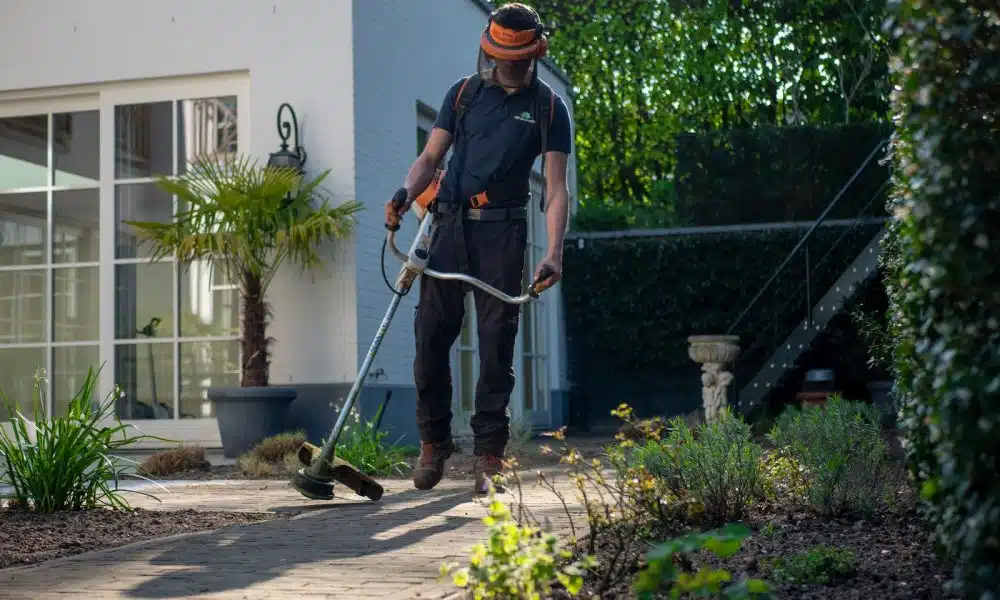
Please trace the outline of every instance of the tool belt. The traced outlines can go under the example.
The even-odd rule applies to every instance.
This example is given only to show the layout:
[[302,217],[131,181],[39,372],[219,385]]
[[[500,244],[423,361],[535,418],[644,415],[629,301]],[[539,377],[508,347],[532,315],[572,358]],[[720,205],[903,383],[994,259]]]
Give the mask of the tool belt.
[[[527,218],[527,206],[531,196],[527,181],[505,180],[492,183],[487,190],[473,195],[468,201],[467,217],[471,220],[481,220],[488,221]],[[458,203],[448,203],[440,201],[438,197],[442,180],[446,171],[439,168],[426,189],[416,196],[415,203],[424,211],[430,206],[435,214],[449,214],[455,210]],[[523,205],[516,207],[488,207],[491,198],[496,199],[524,199]]]
[[[474,208],[462,207],[464,215],[468,220],[479,221],[501,221],[519,219],[526,219],[528,215],[528,210],[527,206],[518,206],[516,207],[490,207]],[[434,213],[441,215],[453,214],[460,209],[459,205],[455,204],[444,203],[439,201],[434,204]]]

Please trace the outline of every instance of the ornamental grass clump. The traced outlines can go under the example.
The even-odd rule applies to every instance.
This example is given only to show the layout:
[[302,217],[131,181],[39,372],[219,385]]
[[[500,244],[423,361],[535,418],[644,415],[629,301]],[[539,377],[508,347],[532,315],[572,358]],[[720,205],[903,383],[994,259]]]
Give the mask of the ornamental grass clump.
[[90,368],[81,387],[69,403],[66,415],[57,417],[45,414],[45,377],[43,372],[36,373],[31,401],[32,418],[26,417],[19,402],[13,402],[0,387],[0,394],[10,415],[10,433],[0,427],[0,484],[11,488],[5,496],[15,506],[43,513],[104,507],[123,510],[130,508],[117,484],[132,461],[116,456],[116,452],[150,436],[129,436],[130,426],[121,423],[115,415],[115,403],[122,394],[117,386],[103,402],[95,402],[97,373]]

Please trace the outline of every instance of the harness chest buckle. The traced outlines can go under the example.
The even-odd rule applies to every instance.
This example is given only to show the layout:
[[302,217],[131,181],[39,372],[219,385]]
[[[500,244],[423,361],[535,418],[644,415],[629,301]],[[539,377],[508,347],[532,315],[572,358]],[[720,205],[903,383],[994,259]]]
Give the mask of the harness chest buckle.
[[470,198],[470,204],[474,209],[478,209],[484,206],[489,203],[489,200],[486,192],[481,192],[474,195]]

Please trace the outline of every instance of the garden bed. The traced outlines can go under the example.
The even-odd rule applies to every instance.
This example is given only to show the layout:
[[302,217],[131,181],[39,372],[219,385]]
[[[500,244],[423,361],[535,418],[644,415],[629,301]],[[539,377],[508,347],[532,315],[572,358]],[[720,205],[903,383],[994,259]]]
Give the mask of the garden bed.
[[267,513],[178,511],[153,511],[137,509],[132,513],[102,509],[67,511],[45,514],[0,507],[0,569],[38,563],[60,557],[113,548],[136,542],[179,534],[213,530],[231,526],[272,520],[276,515]]
[[[851,599],[924,600],[956,598],[941,591],[950,576],[949,569],[938,562],[929,541],[926,527],[914,509],[914,497],[908,485],[900,483],[892,511],[867,519],[825,519],[814,516],[801,507],[769,506],[755,510],[744,523],[754,531],[734,556],[722,560],[704,551],[695,556],[689,566],[694,570],[707,565],[728,570],[734,582],[744,578],[762,578],[770,583],[774,600],[844,600]],[[776,558],[803,555],[819,547],[835,548],[853,553],[853,574],[825,583],[791,583],[782,581],[767,564]],[[638,562],[648,546],[628,557],[615,556],[617,546],[610,531],[604,539],[598,538],[596,556],[599,561]],[[637,596],[631,589],[634,579],[630,576],[600,596],[604,599],[632,599]],[[589,581],[575,597],[557,589],[553,597],[564,600],[591,597],[595,582]]]
[[[949,599],[945,584],[952,578],[951,565],[939,560],[930,540],[930,531],[917,512],[917,497],[907,477],[897,432],[881,429],[881,414],[869,405],[833,397],[825,405],[785,410],[763,440],[737,415],[727,413],[712,425],[693,424],[677,418],[668,423],[636,422],[625,404],[612,413],[626,421],[634,435],[610,445],[602,461],[593,461],[556,435],[577,500],[587,498],[586,511],[566,510],[576,532],[588,532],[575,544],[564,546],[543,531],[544,523],[512,505],[508,511],[492,512],[486,523],[488,540],[470,552],[469,567],[456,562],[444,565],[458,587],[510,596],[518,590],[554,588],[543,597],[568,599],[683,598],[706,597],[730,599]],[[555,576],[544,568],[522,569],[517,565],[545,564],[543,555],[560,565]],[[559,486],[550,479],[542,482],[554,494]]]

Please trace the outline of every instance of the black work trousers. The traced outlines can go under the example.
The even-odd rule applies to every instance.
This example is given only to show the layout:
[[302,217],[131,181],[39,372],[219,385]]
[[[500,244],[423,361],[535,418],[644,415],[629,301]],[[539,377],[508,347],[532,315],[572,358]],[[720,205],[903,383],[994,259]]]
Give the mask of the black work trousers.
[[[514,386],[513,359],[521,307],[506,303],[472,286],[455,281],[436,280],[425,275],[420,280],[420,294],[415,319],[416,354],[414,364],[414,375],[417,393],[416,419],[422,442],[438,443],[450,441],[453,391],[450,363],[450,351],[462,327],[465,310],[464,296],[470,287],[473,294],[478,330],[480,373],[475,392],[475,405],[471,425],[474,435],[474,455],[502,456],[509,437],[509,401]],[[466,216],[461,225],[467,259],[465,266],[459,258],[462,249],[457,242],[456,228],[461,217],[457,212],[436,216],[432,235],[428,268],[446,272],[460,272],[466,265],[469,274],[510,295],[519,295],[523,273],[527,235],[527,223],[524,217],[498,221],[471,220]]]

